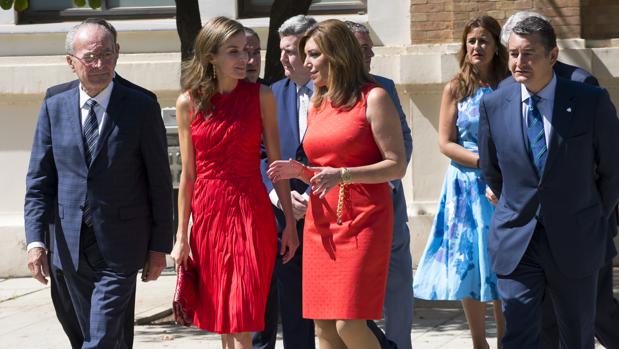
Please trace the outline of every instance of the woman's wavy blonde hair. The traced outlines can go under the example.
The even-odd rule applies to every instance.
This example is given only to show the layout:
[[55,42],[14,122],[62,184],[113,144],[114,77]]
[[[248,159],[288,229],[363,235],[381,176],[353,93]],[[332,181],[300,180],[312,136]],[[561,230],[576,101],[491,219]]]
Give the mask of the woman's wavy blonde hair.
[[335,108],[351,109],[362,97],[361,92],[362,87],[373,80],[365,70],[363,60],[363,55],[359,43],[344,22],[330,18],[309,29],[299,42],[300,57],[305,61],[306,55],[304,49],[308,40],[312,38],[327,61],[328,69],[327,87],[314,88],[313,103],[314,107],[319,108],[325,100],[329,100]]
[[212,19],[207,22],[200,31],[197,36],[194,43],[194,50],[192,58],[182,64],[181,89],[188,92],[194,105],[195,115],[199,111],[204,111],[209,113],[211,109],[211,99],[217,90],[217,79],[214,66],[210,61],[212,56],[216,54],[223,43],[238,33],[244,33],[244,28],[240,23],[225,17],[220,16]]
[[461,41],[461,47],[458,54],[460,67],[459,71],[452,80],[452,93],[455,99],[459,101],[473,95],[480,86],[480,74],[477,68],[469,60],[467,52],[467,36],[474,28],[482,28],[488,31],[491,35],[497,47],[497,51],[493,55],[490,71],[490,84],[495,86],[508,75],[507,60],[508,62],[508,54],[506,48],[502,45],[500,40],[501,28],[498,22],[492,17],[484,15],[472,19],[467,22],[464,28]]

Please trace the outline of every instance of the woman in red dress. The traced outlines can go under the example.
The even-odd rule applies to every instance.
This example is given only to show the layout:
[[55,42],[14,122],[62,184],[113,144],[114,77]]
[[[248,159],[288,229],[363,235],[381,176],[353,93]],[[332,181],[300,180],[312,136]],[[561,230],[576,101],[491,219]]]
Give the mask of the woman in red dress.
[[[171,254],[177,264],[186,263],[190,251],[198,272],[198,302],[195,306],[194,324],[201,329],[222,334],[222,348],[251,348],[251,332],[263,330],[264,314],[277,248],[277,237],[274,213],[260,174],[260,146],[263,139],[269,161],[279,159],[279,143],[274,100],[271,90],[267,87],[243,81],[248,57],[244,48],[246,40],[243,25],[222,16],[208,21],[196,38],[193,57],[184,68],[181,84],[184,91],[178,98],[176,105],[182,163],[178,203],[179,221],[176,244]],[[281,253],[285,262],[293,256],[298,245],[298,241],[287,182],[281,182],[275,187],[288,222],[283,233]],[[187,234],[190,214],[193,221],[191,235]]]
[[301,179],[311,184],[312,190],[304,228],[303,277],[303,317],[314,319],[321,348],[349,348],[362,349],[379,348],[379,343],[367,326],[366,320],[381,318],[391,246],[393,211],[389,181],[403,177],[406,167],[402,134],[398,114],[387,92],[375,84],[364,68],[361,49],[354,36],[343,22],[336,20],[326,20],[310,30],[300,41],[300,49],[311,74],[315,89],[308,117],[308,125],[304,141],[304,149],[312,167],[308,168],[293,160],[273,162],[268,172],[273,182],[293,177]]

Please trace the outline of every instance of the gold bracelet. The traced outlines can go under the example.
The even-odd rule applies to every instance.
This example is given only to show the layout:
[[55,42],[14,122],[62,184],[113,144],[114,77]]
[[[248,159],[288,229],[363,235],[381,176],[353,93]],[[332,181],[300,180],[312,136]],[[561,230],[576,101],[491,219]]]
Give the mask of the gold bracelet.
[[342,224],[343,207],[344,203],[345,190],[346,184],[339,184],[339,191],[338,195],[337,212],[336,210],[337,216],[337,224],[340,225]]
[[337,212],[336,210],[337,216],[337,224],[340,225],[342,224],[343,209],[345,197],[346,188],[351,182],[351,177],[349,169],[343,167],[340,171],[340,180],[338,197]]
[[351,177],[350,170],[347,168],[342,168],[340,171],[340,183],[346,185],[351,184]]

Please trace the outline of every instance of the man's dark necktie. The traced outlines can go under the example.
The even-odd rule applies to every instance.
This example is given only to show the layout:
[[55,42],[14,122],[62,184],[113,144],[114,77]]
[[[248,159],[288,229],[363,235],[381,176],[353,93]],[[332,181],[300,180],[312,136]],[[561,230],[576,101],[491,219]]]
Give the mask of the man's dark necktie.
[[[90,99],[86,102],[86,106],[90,108],[86,119],[83,126],[83,140],[84,140],[86,164],[90,167],[97,143],[99,134],[97,116],[95,110],[97,103],[94,99]],[[92,224],[92,219],[88,199],[87,197],[84,205],[83,216],[84,223],[90,227]]]
[[527,114],[527,133],[533,162],[536,168],[538,175],[542,175],[547,156],[547,147],[542,116],[537,107],[537,103],[542,99],[536,95],[532,95],[527,102],[528,107]]

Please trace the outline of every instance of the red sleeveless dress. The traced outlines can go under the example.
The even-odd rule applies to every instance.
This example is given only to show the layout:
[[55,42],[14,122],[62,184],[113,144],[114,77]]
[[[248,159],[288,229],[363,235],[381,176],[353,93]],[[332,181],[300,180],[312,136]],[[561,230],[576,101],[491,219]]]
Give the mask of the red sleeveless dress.
[[[392,195],[388,183],[374,184],[351,184],[346,187],[341,226],[337,222],[337,208],[339,187],[335,187],[322,199],[315,195],[311,195],[304,228],[303,253],[303,317],[314,319],[381,319],[391,247],[393,220]],[[312,166],[345,167],[354,167],[372,164],[383,160],[365,115],[367,95],[376,85],[368,84],[362,90],[363,98],[350,110],[335,109],[328,103],[323,103],[320,109],[311,108],[308,114],[308,125],[303,144],[309,162]]]
[[264,312],[277,250],[277,234],[274,213],[260,174],[260,151],[262,132],[262,124],[259,94],[260,85],[239,81],[235,89],[226,95],[216,94],[212,99],[214,110],[209,118],[205,119],[203,113],[196,115],[190,127],[195,154],[196,177],[191,205],[193,224],[190,236],[191,252],[198,268],[199,280],[199,302],[195,314],[194,322],[198,328],[217,333],[231,333],[261,331],[264,326]]

